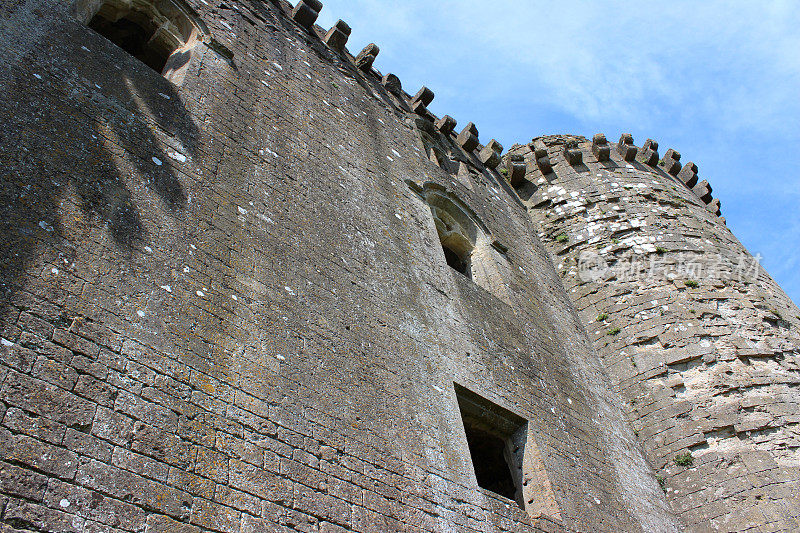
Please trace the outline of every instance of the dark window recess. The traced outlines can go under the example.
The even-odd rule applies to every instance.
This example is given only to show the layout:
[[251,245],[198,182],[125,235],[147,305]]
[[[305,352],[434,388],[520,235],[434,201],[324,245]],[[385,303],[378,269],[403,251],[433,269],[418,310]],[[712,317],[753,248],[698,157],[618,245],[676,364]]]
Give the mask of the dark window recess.
[[488,432],[472,426],[465,422],[465,432],[478,484],[481,487],[511,499],[515,499],[516,489],[512,475],[511,468],[505,455],[506,444],[504,440]]
[[519,416],[456,384],[455,388],[473,467],[478,485],[482,488],[517,502],[521,509],[525,509],[522,491],[522,462],[527,434],[527,421]]
[[468,261],[464,259],[455,252],[445,245],[442,245],[446,261],[449,266],[455,270],[468,277],[470,277],[470,271]]
[[154,38],[157,28],[144,13],[133,11],[126,15],[115,20],[105,17],[102,10],[90,20],[88,26],[157,72],[162,73],[168,59],[173,51],[160,45],[159,40]]

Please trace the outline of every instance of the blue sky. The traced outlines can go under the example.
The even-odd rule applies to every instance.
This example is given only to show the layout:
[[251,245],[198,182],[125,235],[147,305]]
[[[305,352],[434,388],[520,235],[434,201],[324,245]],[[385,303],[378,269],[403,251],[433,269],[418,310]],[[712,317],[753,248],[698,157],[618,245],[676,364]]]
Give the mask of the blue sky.
[[478,126],[482,143],[496,137],[506,148],[541,134],[571,133],[589,136],[602,131],[612,141],[629,131],[639,146],[649,137],[659,142],[661,154],[671,147],[682,153],[682,162],[695,161],[702,179],[710,181],[730,227],[752,254],[761,253],[765,267],[796,302],[800,303],[800,76],[800,9],[796,1],[672,1],[668,2],[534,1],[326,0],[318,22],[327,29],[341,17],[354,28],[347,48],[356,53],[371,41],[382,49],[375,65],[378,70],[397,74],[411,95],[424,83],[437,94],[430,108],[436,115],[451,114],[462,126],[471,120]]

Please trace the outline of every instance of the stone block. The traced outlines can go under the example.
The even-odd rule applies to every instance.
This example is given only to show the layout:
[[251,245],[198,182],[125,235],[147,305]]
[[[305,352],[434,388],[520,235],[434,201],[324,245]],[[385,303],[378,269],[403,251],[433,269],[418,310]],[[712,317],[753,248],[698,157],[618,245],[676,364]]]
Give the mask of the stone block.
[[49,479],[45,476],[24,468],[6,463],[0,461],[0,489],[6,494],[17,496],[27,499],[37,501],[41,501]]
[[631,134],[626,133],[621,135],[620,139],[617,145],[617,150],[624,160],[628,162],[634,161],[638,152],[638,148],[633,143],[633,138]]
[[385,74],[382,79],[382,83],[389,92],[397,97],[402,97],[402,85],[401,81],[398,76],[391,73]]
[[66,426],[52,421],[46,418],[38,416],[30,416],[22,410],[12,407],[6,411],[3,424],[17,433],[24,433],[33,437],[55,444],[60,444],[66,431]]
[[705,203],[710,203],[712,199],[711,192],[712,194],[712,188],[706,180],[702,180],[695,185],[692,189],[695,194]]
[[639,152],[637,159],[644,164],[653,167],[657,166],[659,160],[658,147],[658,143],[651,139],[647,139],[643,147]]
[[241,512],[232,508],[218,504],[214,502],[200,498],[195,498],[192,506],[191,523],[207,529],[211,529],[225,533],[238,533],[241,519]]
[[427,108],[427,107],[432,101],[434,97],[434,93],[424,85],[410,101],[409,104],[413,111],[416,113],[424,116],[429,114]]
[[64,448],[45,443],[28,436],[20,434],[14,435],[8,430],[0,429],[0,448],[3,452],[3,458],[14,463],[26,465],[38,471],[64,479],[73,478],[78,465],[78,455]]
[[0,345],[0,362],[6,365],[26,373],[30,372],[37,360],[37,354],[32,350],[24,347],[18,344],[11,344],[10,346]]
[[110,461],[113,450],[113,446],[107,442],[85,433],[68,428],[64,436],[63,445],[70,450],[82,455],[97,459],[102,462],[106,462]]
[[32,529],[36,531],[56,531],[60,533],[84,533],[84,519],[55,509],[51,509],[34,503],[16,500],[11,500],[5,510],[3,516],[4,521],[16,524],[23,524],[26,530]]
[[336,51],[343,52],[347,42],[351,33],[351,29],[347,23],[340,19],[326,34],[323,41],[330,47]]
[[[102,496],[97,492],[57,480],[50,479],[44,498],[44,502],[48,507],[62,509],[70,513],[105,524],[110,524],[127,531],[143,531],[145,526],[146,512],[137,507],[110,497]],[[99,531],[109,531],[107,528]]]
[[717,216],[721,216],[721,201],[718,199],[712,199],[707,206],[709,210]]
[[453,117],[446,115],[439,119],[435,122],[435,126],[442,134],[446,135],[450,135],[454,130],[458,122]]
[[479,160],[485,165],[490,168],[495,168],[500,164],[503,147],[500,143],[493,139],[479,152]]
[[563,152],[565,159],[569,165],[573,165],[571,166],[582,164],[582,153],[578,146],[577,142],[572,141],[564,144]]
[[356,56],[355,61],[356,66],[361,70],[366,72],[370,71],[375,59],[380,51],[379,47],[373,43],[370,43]]
[[552,170],[552,166],[549,157],[548,151],[545,145],[540,141],[535,141],[531,146],[537,166],[544,175],[549,174]]
[[680,161],[681,155],[680,153],[672,149],[668,149],[659,165],[669,174],[673,176],[678,176],[681,169]]
[[688,162],[680,171],[677,176],[688,188],[693,188],[697,184],[698,180],[698,168],[696,164],[692,162]]
[[598,161],[601,162],[608,161],[610,158],[610,152],[611,150],[607,140],[604,134],[597,134],[593,136],[592,151]]
[[457,139],[458,144],[461,145],[464,150],[468,152],[475,150],[479,144],[477,127],[470,121],[465,127],[458,136]]
[[430,105],[435,96],[432,90],[424,86],[411,98],[411,103],[421,102],[425,106]]
[[31,412],[46,416],[55,421],[69,426],[87,428],[91,425],[95,410],[95,405],[73,394],[48,383],[14,372],[10,372],[7,377],[2,389],[2,393],[6,402]]
[[322,7],[322,3],[318,0],[300,0],[292,10],[292,17],[298,24],[307,29],[311,30],[318,17],[320,11]]
[[507,178],[513,188],[517,188],[525,183],[525,177],[527,170],[523,156],[515,154],[513,155],[509,155],[507,159]]
[[174,520],[166,516],[160,515],[150,515],[147,519],[147,533],[201,533],[202,531],[199,527]]
[[180,520],[187,518],[191,507],[192,497],[184,492],[125,470],[92,460],[80,466],[76,475],[76,481],[87,488],[108,494],[114,497],[141,507],[150,508]]

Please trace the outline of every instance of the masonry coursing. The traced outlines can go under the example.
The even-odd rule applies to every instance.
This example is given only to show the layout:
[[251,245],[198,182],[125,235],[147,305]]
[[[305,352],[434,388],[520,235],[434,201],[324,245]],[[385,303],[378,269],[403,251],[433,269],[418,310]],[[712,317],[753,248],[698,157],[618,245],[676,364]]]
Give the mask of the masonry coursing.
[[[647,420],[631,407],[631,393],[647,396],[650,376],[630,375],[626,388],[591,324],[568,276],[559,276],[538,234],[546,226],[496,169],[495,145],[468,149],[424,108],[430,101],[424,90],[413,99],[392,80],[323,40],[325,32],[306,23],[317,2],[188,2],[211,36],[195,47],[181,84],[173,84],[79,22],[70,3],[30,0],[3,4],[2,45],[7,67],[0,72],[3,176],[0,226],[2,273],[0,377],[2,526],[4,531],[217,531],[678,531],[686,524],[707,526],[708,513],[692,521],[676,491],[693,482],[686,473],[654,460],[672,452],[654,453]],[[540,458],[536,495],[525,509],[476,485],[452,383],[456,382],[529,420],[529,446]],[[446,266],[429,207],[420,191],[435,190],[465,205],[488,239],[480,285]],[[763,273],[757,286],[789,301]],[[667,497],[657,482],[656,471],[668,473]],[[795,343],[795,337],[767,332],[764,337]],[[787,379],[785,408],[790,405],[792,381]],[[752,506],[765,517],[765,503]]]
[[[641,155],[626,160],[626,150],[611,142],[610,159],[600,162],[591,148],[597,143],[579,137],[547,136],[511,149],[510,153],[525,159],[528,171],[520,191],[572,299],[615,388],[626,401],[628,415],[652,465],[662,478],[671,507],[682,516],[690,530],[763,531],[791,531],[798,528],[798,470],[800,441],[797,394],[800,314],[791,300],[738,241],[715,212],[719,205],[701,198],[696,187],[688,188],[674,166],[669,173],[656,151],[647,163]],[[562,154],[568,143],[575,143],[584,156],[581,165],[570,165]],[[546,148],[553,172],[543,173],[533,155],[537,146]],[[682,465],[675,457],[690,453],[694,464]]]

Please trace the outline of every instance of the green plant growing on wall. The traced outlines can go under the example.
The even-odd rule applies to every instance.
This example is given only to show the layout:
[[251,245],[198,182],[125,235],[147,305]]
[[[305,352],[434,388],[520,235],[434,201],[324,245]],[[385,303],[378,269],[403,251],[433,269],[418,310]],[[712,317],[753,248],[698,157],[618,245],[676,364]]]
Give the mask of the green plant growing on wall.
[[601,314],[597,316],[596,320],[599,322],[605,321],[608,317],[608,314],[606,313],[601,313]]
[[662,255],[666,253],[667,251],[667,249],[659,246],[660,247],[656,247],[656,253],[660,255]]
[[660,474],[656,476],[657,482],[658,480],[659,485],[663,491],[666,491],[666,480],[663,475],[660,475]]
[[617,327],[615,327],[613,328],[608,330],[607,333],[609,335],[614,336],[620,333],[621,331],[621,329]]
[[675,460],[674,458],[675,464],[679,466],[688,467],[693,465],[694,459],[690,451],[685,453],[676,455]]
[[700,285],[699,284],[696,280],[687,280],[683,283],[688,287],[692,288],[696,288]]
[[565,234],[561,234],[555,238],[556,242],[562,243],[566,243],[568,240],[568,236]]

